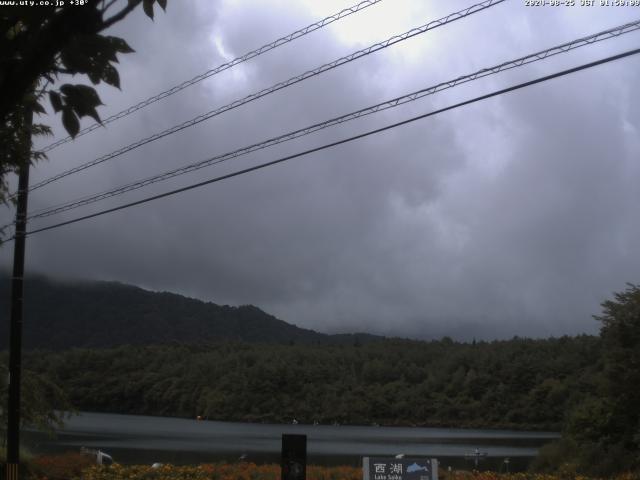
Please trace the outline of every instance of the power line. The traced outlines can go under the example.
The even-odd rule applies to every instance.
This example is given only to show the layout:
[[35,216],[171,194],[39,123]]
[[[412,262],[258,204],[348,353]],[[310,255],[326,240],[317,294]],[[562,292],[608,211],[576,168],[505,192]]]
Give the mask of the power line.
[[640,53],[639,48],[565,70],[528,81],[446,107],[363,133],[271,161],[204,181],[132,202],[66,221],[29,231],[27,235],[33,234],[57,228],[128,208],[180,193],[268,167],[293,159],[376,134],[454,109],[517,90],[560,77]]
[[[105,119],[100,123],[95,123],[79,131],[75,138],[77,138],[135,112],[174,94],[201,81],[281,46],[341,19],[378,3],[383,0],[366,0],[342,10],[323,19],[253,50],[226,63],[220,65],[164,91],[125,109]],[[41,152],[47,152],[74,139],[73,137],[68,136],[44,147]]]
[[30,187],[30,192],[60,179],[104,162],[159,139],[200,123],[213,117],[221,114],[307,79],[315,76],[395,44],[431,30],[484,10],[506,0],[484,0],[484,1],[448,15],[444,17],[390,38],[311,70],[235,101],[229,104],[200,115],[192,119],[121,148],[77,167],[68,170],[37,183]]
[[112,189],[34,212],[28,218],[29,220],[46,217],[119,195],[184,174],[210,166],[307,135],[323,129],[401,105],[471,81],[548,58],[587,45],[622,35],[640,29],[640,20],[632,22],[603,31],[490,67],[408,94],[303,128],[219,155]]

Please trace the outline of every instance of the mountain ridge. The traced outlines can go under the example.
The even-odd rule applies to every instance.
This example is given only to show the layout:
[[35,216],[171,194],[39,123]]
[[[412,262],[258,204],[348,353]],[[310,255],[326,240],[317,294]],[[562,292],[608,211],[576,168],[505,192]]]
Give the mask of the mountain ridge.
[[[121,282],[88,280],[56,280],[40,275],[30,275],[25,281],[25,292],[23,344],[28,349],[40,349],[57,350],[77,347],[106,348],[122,345],[142,345],[176,343],[202,343],[225,340],[253,343],[352,344],[380,340],[384,337],[361,333],[331,335],[300,327],[282,320],[253,305],[229,306],[201,300],[170,292],[155,292]],[[10,277],[5,274],[0,281],[0,298],[7,299],[0,312],[0,350],[8,347],[9,319]]]

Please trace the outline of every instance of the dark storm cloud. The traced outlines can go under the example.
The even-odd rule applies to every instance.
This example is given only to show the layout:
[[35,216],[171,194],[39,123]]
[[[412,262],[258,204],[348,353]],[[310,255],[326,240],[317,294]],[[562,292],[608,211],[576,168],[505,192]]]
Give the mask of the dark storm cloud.
[[[466,108],[202,189],[29,238],[28,268],[53,275],[122,280],[153,289],[171,290],[220,303],[254,303],[290,322],[323,331],[368,331],[419,336],[449,334],[490,338],[515,335],[544,335],[593,331],[599,302],[629,281],[637,280],[640,264],[632,249],[640,242],[640,230],[634,214],[640,195],[637,189],[640,121],[637,59],[631,59]],[[32,209],[104,189],[241,146],[630,20],[632,10],[527,10],[517,1],[501,6],[272,95],[33,194]],[[103,91],[108,114],[317,19],[299,2],[201,2],[160,14],[153,25],[140,13],[117,28],[139,52],[122,61],[123,92]],[[36,168],[36,181],[367,45],[346,39],[338,26],[309,36],[216,77],[51,153],[51,161]],[[479,82],[391,111],[193,174],[90,208],[86,212],[183,185],[338,139],[540,75],[619,51],[637,41],[637,35]],[[406,1],[418,18],[398,27],[398,32],[463,7],[467,2],[429,5]],[[0,252],[6,264],[11,249]],[[57,218],[74,218],[79,210]]]

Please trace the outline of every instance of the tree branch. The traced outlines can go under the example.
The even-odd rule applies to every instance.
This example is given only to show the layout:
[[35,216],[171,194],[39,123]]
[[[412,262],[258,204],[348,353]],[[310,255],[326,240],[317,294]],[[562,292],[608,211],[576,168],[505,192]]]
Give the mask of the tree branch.
[[0,82],[0,91],[4,92],[0,97],[0,121],[4,121],[5,117],[16,105],[21,103],[24,96],[42,74],[44,69],[51,70],[47,67],[59,51],[79,32],[90,32],[101,27],[102,23],[97,16],[96,10],[68,8],[51,16],[44,24],[21,54],[23,60],[7,72]]
[[124,18],[140,4],[142,0],[136,0],[129,2],[129,4],[119,12],[115,14],[107,20],[104,20],[102,26],[100,30],[101,31],[116,23]]
[[49,79],[47,79],[44,84],[36,94],[36,98],[40,98],[46,91],[46,89],[50,83],[51,83]]
[[103,4],[102,11],[103,15],[105,12],[119,0],[112,0],[107,3],[105,7],[104,2],[104,0],[103,0]]

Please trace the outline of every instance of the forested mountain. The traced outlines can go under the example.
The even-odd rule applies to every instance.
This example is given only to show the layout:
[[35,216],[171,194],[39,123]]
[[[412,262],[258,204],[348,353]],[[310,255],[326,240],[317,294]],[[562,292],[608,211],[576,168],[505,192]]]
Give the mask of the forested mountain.
[[[600,336],[582,336],[532,340],[520,338],[488,342],[457,343],[447,337],[429,342],[379,338],[367,334],[328,336],[290,325],[253,307],[220,306],[167,293],[155,293],[117,283],[91,282],[64,284],[32,277],[26,288],[26,346],[41,348],[24,354],[25,378],[47,387],[36,392],[38,401],[47,398],[44,412],[70,404],[79,410],[204,418],[230,421],[327,423],[477,427],[562,430],[562,439],[541,449],[536,468],[553,471],[558,468],[600,476],[640,468],[637,454],[640,443],[640,353],[640,287],[630,283],[627,290],[602,303]],[[8,304],[1,305],[0,339],[6,341]],[[0,370],[5,371],[8,353],[0,350]],[[8,298],[8,280],[0,284],[1,298]],[[49,387],[60,393],[59,398],[41,395]],[[0,382],[0,399],[6,397],[6,382]]]
[[[365,334],[343,335],[326,335],[284,322],[254,306],[222,306],[166,292],[159,293],[115,282],[60,282],[37,276],[28,276],[25,285],[24,344],[26,348],[63,349],[74,347],[111,347],[115,346],[178,343],[198,343],[216,340],[229,340],[249,342],[322,344],[333,343],[362,343],[381,338]],[[5,273],[0,281],[0,349],[7,349],[10,285],[9,275]]]
[[136,347],[132,346],[97,350],[78,349],[62,352],[33,352],[25,358],[25,367],[43,374],[68,392],[72,404],[81,410],[190,417],[200,416],[219,420],[289,422],[294,418],[302,422],[409,425],[559,429],[566,413],[593,388],[600,357],[600,341],[596,336],[544,340],[516,339],[490,343],[462,344],[447,340],[428,342],[389,340],[361,345],[280,345],[225,343],[198,346],[176,345]]

